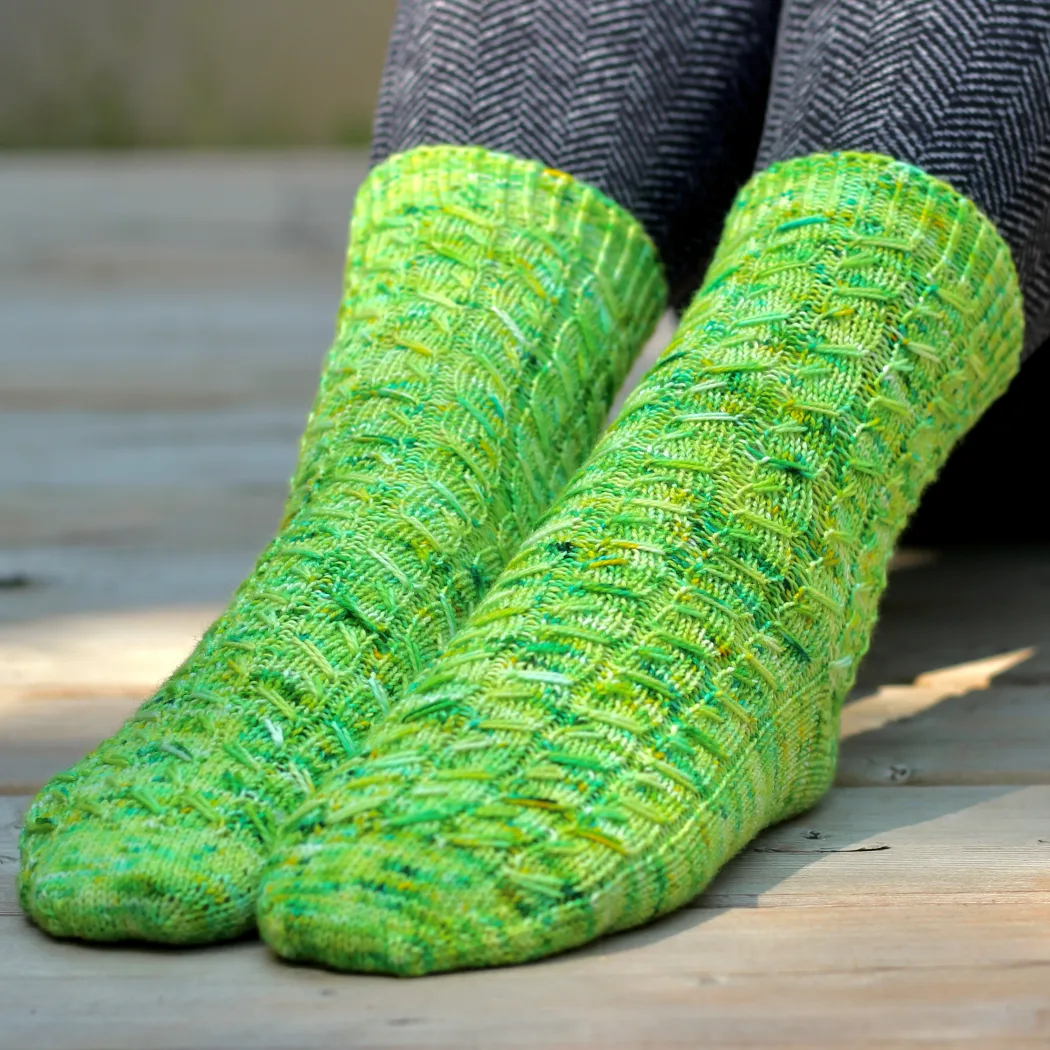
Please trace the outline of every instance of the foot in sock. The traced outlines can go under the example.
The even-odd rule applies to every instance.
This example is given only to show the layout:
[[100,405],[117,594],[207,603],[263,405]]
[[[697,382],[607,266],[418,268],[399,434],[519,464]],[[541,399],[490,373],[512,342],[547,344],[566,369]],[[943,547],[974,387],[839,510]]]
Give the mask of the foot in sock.
[[755,177],[739,195],[709,273],[675,340],[632,396],[616,422],[434,666],[410,687],[401,705],[371,731],[362,754],[330,779],[311,814],[291,823],[266,870],[259,897],[259,929],[277,953],[342,969],[412,974],[531,960],[643,922],[686,903],[762,828],[813,806],[833,779],[839,707],[866,649],[894,538],[953,444],[1003,389],[1016,369],[1022,340],[1021,301],[1008,247],[974,204],[920,170],[874,154],[832,154],[788,160]]
[[103,940],[134,938],[189,944],[234,936],[254,925],[254,895],[277,823],[314,806],[315,786],[329,768],[355,754],[363,731],[434,657],[590,448],[627,367],[663,308],[664,288],[653,248],[636,221],[602,195],[559,172],[479,148],[420,148],[390,159],[371,173],[355,204],[344,306],[306,433],[281,532],[191,656],[117,735],[43,789],[28,812],[22,843],[21,900],[31,919],[53,934]]

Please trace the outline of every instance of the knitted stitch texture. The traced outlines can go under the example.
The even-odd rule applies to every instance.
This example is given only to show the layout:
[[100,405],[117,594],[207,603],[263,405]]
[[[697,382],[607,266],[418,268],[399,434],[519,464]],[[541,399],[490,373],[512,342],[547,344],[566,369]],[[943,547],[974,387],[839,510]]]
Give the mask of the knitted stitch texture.
[[441,147],[403,153],[374,170],[355,200],[344,298],[280,533],[187,661],[117,735],[43,789],[28,813],[22,840],[21,900],[31,918],[53,934],[105,940],[131,938],[187,943],[234,936],[251,926],[260,869],[280,821],[315,808],[315,786],[334,761],[357,754],[361,734],[436,655],[593,444],[619,382],[664,307],[665,291],[654,249],[638,223],[609,199],[558,171],[480,149]]
[[775,63],[758,166],[814,152],[854,150],[892,155],[942,179],[975,202],[993,222],[1010,247],[1024,301],[1026,354],[1050,338],[1050,4],[1042,0],[786,0],[781,10]]
[[399,0],[376,112],[371,155],[376,159],[426,143],[477,145],[554,165],[609,195],[642,222],[659,249],[676,304],[684,308],[717,241],[723,216],[738,189],[753,171],[762,125],[781,0]]
[[530,960],[645,921],[688,902],[759,829],[813,806],[833,780],[839,708],[868,641],[895,536],[953,444],[1006,385],[1017,366],[1022,339],[1021,303],[1009,250],[991,224],[967,199],[917,169],[879,155],[841,154],[797,158],[760,173],[740,192],[705,283],[675,340],[626,404],[622,414],[437,662],[365,741],[365,753],[336,770],[309,817],[292,823],[269,864],[260,892],[259,929],[279,954],[346,969],[410,974]]

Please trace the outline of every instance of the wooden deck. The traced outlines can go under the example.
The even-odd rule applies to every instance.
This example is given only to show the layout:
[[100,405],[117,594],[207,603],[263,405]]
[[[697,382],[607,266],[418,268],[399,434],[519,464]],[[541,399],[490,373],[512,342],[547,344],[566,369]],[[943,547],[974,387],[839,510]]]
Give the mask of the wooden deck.
[[880,629],[844,722],[839,785],[818,809],[761,837],[689,908],[666,920],[538,965],[409,981],[340,975],[278,963],[254,940],[202,951],[91,947],[51,941],[22,920],[13,893],[19,818],[33,789],[112,730],[182,655],[247,568],[276,521],[301,422],[334,313],[346,209],[363,168],[358,156],[250,159],[6,159],[0,166],[0,635],[0,1046],[6,1050],[158,1048],[498,1047],[1050,1047],[1050,666],[1050,548],[904,553],[894,574]]

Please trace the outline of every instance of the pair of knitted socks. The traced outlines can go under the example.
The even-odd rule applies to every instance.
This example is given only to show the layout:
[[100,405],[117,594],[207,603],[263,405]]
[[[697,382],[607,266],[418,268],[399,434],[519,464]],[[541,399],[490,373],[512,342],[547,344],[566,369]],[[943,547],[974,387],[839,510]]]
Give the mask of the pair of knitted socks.
[[[238,935],[255,922],[280,954],[350,969],[416,973],[537,958],[680,906],[761,828],[814,804],[832,778],[838,709],[866,646],[894,537],[955,441],[1010,380],[1022,348],[1022,300],[1010,245],[968,197],[921,169],[873,152],[804,155],[774,163],[739,192],[707,274],[671,345],[591,452],[613,392],[666,301],[661,264],[676,233],[625,191],[544,167],[525,144],[489,142],[476,125],[466,135],[490,148],[395,141],[396,153],[373,170],[355,206],[343,308],[279,535],[197,650],[118,735],[43,789],[26,818],[20,888],[27,913],[55,935],[194,943]],[[406,4],[394,42],[378,142],[403,105],[390,103],[413,9],[429,8],[430,26],[449,4]],[[637,4],[592,3],[588,15],[627,18]]]

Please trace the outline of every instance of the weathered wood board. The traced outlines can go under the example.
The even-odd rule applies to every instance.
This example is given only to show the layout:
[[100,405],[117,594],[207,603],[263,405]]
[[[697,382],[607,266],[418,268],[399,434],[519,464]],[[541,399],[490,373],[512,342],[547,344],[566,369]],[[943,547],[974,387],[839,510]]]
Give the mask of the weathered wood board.
[[[281,964],[258,941],[187,951],[58,943],[21,918],[15,895],[18,826],[30,792],[108,735],[187,652],[271,535],[335,312],[348,207],[366,166],[360,154],[309,157],[0,159],[0,371],[0,795],[0,1050],[260,1050],[299,1047],[636,1047],[803,1048],[970,1047],[979,1050],[1050,1046],[1050,550],[903,552],[884,603],[880,625],[844,718],[838,785],[815,811],[764,833],[680,914],[538,965],[412,981],[348,976]],[[666,320],[634,377],[670,336]]]

